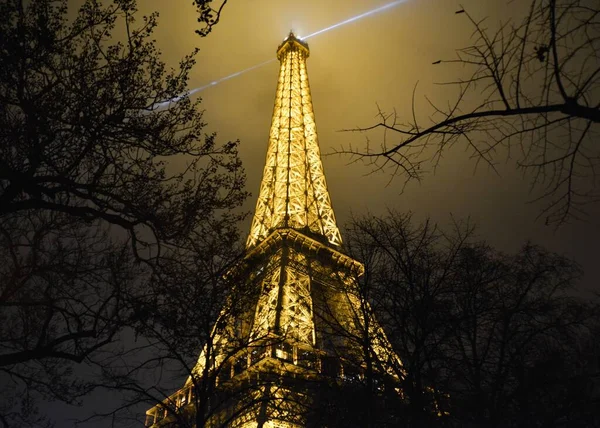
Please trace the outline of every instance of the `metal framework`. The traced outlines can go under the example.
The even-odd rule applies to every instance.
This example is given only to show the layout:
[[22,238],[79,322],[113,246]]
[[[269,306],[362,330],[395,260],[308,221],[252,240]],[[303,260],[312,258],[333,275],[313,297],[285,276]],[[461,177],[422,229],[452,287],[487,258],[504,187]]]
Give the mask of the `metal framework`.
[[306,66],[306,59],[309,54],[308,46],[292,34],[278,47],[277,56],[281,64],[280,69],[265,166],[254,217],[247,243],[248,248],[255,246],[276,228],[291,228],[309,231],[326,237],[329,243],[337,246],[341,245],[341,238],[331,204],[321,160],[311,96]]
[[[259,299],[256,310],[255,323],[253,333],[254,337],[262,337],[273,332],[296,342],[304,343],[311,346],[315,346],[315,334],[312,309],[312,298],[310,292],[310,276],[294,269],[284,262],[279,269],[275,269],[271,276],[263,284],[263,291]],[[277,259],[281,260],[283,254],[278,254]],[[283,252],[287,252],[284,248]]]
[[[193,414],[196,381],[212,373],[217,396],[220,388],[230,391],[243,390],[244,394],[220,404],[206,426],[292,428],[306,427],[303,413],[314,404],[306,388],[298,385],[317,385],[313,380],[334,379],[342,380],[360,375],[363,346],[350,339],[368,334],[380,366],[390,376],[397,378],[402,366],[366,302],[358,297],[357,279],[364,271],[363,265],[340,251],[341,239],[332,208],[321,163],[305,62],[309,52],[307,45],[290,34],[276,51],[281,65],[266,162],[255,214],[248,239],[245,259],[238,267],[242,277],[256,292],[245,312],[236,314],[226,305],[215,327],[211,349],[203,349],[194,370],[182,389],[147,412],[147,426],[174,426],[166,408]],[[233,290],[232,300],[242,298]]]

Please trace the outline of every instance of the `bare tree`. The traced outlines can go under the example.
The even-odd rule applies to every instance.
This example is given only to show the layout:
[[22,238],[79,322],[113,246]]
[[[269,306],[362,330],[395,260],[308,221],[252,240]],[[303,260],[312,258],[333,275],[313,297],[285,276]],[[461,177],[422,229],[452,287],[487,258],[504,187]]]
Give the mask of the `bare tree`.
[[[472,227],[465,223],[456,223],[450,234],[427,222],[415,226],[410,216],[392,212],[385,218],[365,218],[354,221],[346,237],[352,251],[371,254],[365,264],[371,283],[371,299],[373,307],[393,346],[403,359],[406,378],[404,389],[412,408],[407,418],[417,422],[424,420],[423,408],[439,409],[443,418],[428,420],[428,426],[435,422],[461,426],[527,426],[543,424],[550,426],[595,426],[597,419],[593,411],[598,395],[598,383],[593,378],[582,376],[583,368],[589,366],[581,352],[582,344],[594,337],[592,328],[598,320],[597,302],[588,302],[573,293],[582,272],[573,262],[528,243],[514,256],[505,255],[476,240]],[[541,376],[541,372],[553,364],[554,376]],[[579,394],[581,388],[588,392]]]
[[501,24],[497,30],[490,30],[486,21],[475,18],[463,9],[457,11],[457,19],[466,19],[473,30],[473,44],[457,51],[457,58],[433,62],[461,66],[459,73],[470,73],[446,84],[456,88],[459,94],[454,101],[433,102],[428,98],[433,114],[426,120],[419,118],[413,93],[412,118],[405,118],[379,110],[379,124],[353,130],[372,132],[379,129],[383,134],[369,140],[381,140],[381,144],[370,144],[363,151],[350,147],[342,151],[365,161],[375,168],[409,179],[419,179],[425,171],[427,162],[439,163],[445,151],[459,144],[466,144],[475,158],[493,168],[500,156],[515,157],[518,167],[528,175],[536,197],[543,205],[541,215],[547,224],[560,225],[571,217],[579,217],[585,213],[584,205],[600,199],[598,176],[600,153],[597,143],[600,118],[600,9],[596,2],[588,0],[531,0],[526,17]]
[[202,37],[207,36],[212,30],[214,26],[218,24],[219,21],[224,8],[228,0],[220,0],[218,6],[213,6],[213,0],[193,0],[193,3],[196,7],[197,12],[199,16],[197,20],[201,25],[200,29],[196,30],[196,33]]
[[405,419],[415,426],[441,424],[448,409],[446,394],[448,390],[445,355],[443,349],[453,331],[452,318],[447,315],[453,291],[448,285],[454,276],[459,251],[473,237],[473,227],[468,224],[457,224],[453,233],[444,234],[437,226],[428,221],[415,226],[411,214],[402,214],[391,211],[385,218],[367,217],[353,219],[347,229],[347,249],[356,257],[365,261],[365,274],[362,287],[370,290],[368,298],[379,321],[388,335],[391,344],[402,360],[403,365],[402,388],[408,403]]
[[[261,274],[253,275],[253,269],[240,258],[242,251],[236,239],[229,242],[221,240],[199,245],[193,253],[181,254],[161,266],[164,276],[154,283],[152,291],[136,300],[136,333],[140,341],[129,351],[130,357],[122,364],[100,362],[105,378],[100,387],[123,393],[123,403],[117,408],[94,416],[94,418],[110,416],[123,423],[129,413],[139,423],[144,421],[145,415],[139,412],[150,410],[147,423],[183,427],[225,426],[238,414],[257,404],[256,394],[265,383],[258,382],[229,382],[231,378],[247,370],[250,358],[256,360],[272,342],[265,337],[253,335],[250,329],[259,292]],[[204,235],[197,238],[200,243],[205,239]]]
[[[54,400],[75,403],[90,391],[90,385],[73,375],[73,365],[82,363],[93,354],[117,339],[128,316],[127,295],[135,290],[140,280],[137,276],[143,272],[135,263],[128,244],[110,239],[106,230],[57,212],[29,211],[17,215],[3,216],[0,221],[0,252],[2,284],[0,295],[0,370],[2,381],[0,392],[4,398],[0,410],[2,420],[6,426],[31,422],[40,426],[45,420],[44,415],[36,415],[34,402],[39,395]],[[22,391],[27,400],[21,402],[15,391]]]
[[[213,135],[203,134],[204,123],[197,103],[185,97],[188,74],[194,63],[194,52],[182,60],[178,69],[167,69],[151,38],[158,16],[138,17],[134,0],[117,0],[105,6],[93,0],[85,1],[70,21],[68,1],[42,0],[29,1],[11,0],[0,4],[0,224],[0,366],[2,393],[27,399],[2,400],[1,423],[43,423],[43,415],[35,415],[35,398],[41,396],[72,402],[89,392],[95,382],[77,376],[73,364],[109,362],[108,354],[126,355],[129,345],[123,342],[129,331],[141,331],[140,301],[160,307],[175,290],[168,287],[171,264],[189,265],[198,254],[225,262],[237,237],[237,222],[244,214],[234,213],[245,197],[243,174],[235,142],[219,143]],[[186,273],[198,275],[198,280],[212,282],[212,275],[221,275],[205,263]]]

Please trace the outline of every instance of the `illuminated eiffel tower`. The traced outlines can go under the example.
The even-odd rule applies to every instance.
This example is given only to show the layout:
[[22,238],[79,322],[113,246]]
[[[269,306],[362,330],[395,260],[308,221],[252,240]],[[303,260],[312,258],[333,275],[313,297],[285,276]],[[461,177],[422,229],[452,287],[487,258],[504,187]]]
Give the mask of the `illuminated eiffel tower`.
[[[246,246],[245,260],[232,276],[243,279],[255,290],[246,309],[231,309],[239,299],[235,292],[216,326],[213,343],[203,350],[192,375],[180,391],[147,412],[146,426],[181,426],[170,412],[187,413],[193,427],[193,416],[198,408],[199,386],[211,381],[215,392],[204,399],[203,410],[209,409],[202,423],[209,427],[291,427],[322,426],[320,422],[310,420],[311,408],[315,407],[315,395],[324,381],[342,383],[364,377],[365,359],[376,358],[379,369],[397,379],[401,362],[391,350],[384,333],[372,316],[368,304],[361,300],[356,292],[357,279],[364,271],[363,265],[340,251],[342,242],[331,204],[321,160],[306,66],[309,50],[307,44],[290,33],[277,50],[280,69],[266,161],[255,213]],[[364,337],[369,337],[369,350],[364,350]],[[194,383],[194,374],[200,380]]]

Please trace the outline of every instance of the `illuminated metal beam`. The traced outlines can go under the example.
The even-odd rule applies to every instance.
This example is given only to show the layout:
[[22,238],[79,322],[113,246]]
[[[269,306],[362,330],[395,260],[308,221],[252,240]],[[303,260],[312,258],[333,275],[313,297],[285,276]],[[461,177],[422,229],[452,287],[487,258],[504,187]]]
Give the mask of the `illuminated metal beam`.
[[280,228],[291,228],[323,236],[334,246],[341,246],[341,237],[336,222],[327,188],[321,160],[308,77],[306,67],[306,59],[309,54],[308,45],[291,34],[278,49],[277,56],[281,64],[264,171],[254,217],[247,243],[249,249],[262,241],[274,230]]
[[[190,416],[196,411],[195,400],[198,385],[214,385],[216,394],[202,398],[216,399],[216,411],[208,417],[207,427],[220,426],[225,419],[231,421],[230,426],[241,428],[302,428],[307,426],[306,409],[318,404],[316,390],[310,390],[315,381],[337,379],[341,386],[349,377],[351,366],[360,373],[365,365],[363,337],[369,337],[369,355],[376,357],[374,368],[397,386],[405,376],[402,365],[368,304],[361,296],[358,279],[364,272],[363,264],[340,252],[341,239],[332,208],[320,155],[306,64],[309,51],[307,43],[291,34],[277,49],[280,67],[264,171],[244,259],[224,279],[223,285],[233,287],[212,332],[212,340],[207,343],[183,388],[146,412],[146,425],[158,428],[174,425],[177,413]],[[222,396],[229,396],[225,402],[218,402]]]

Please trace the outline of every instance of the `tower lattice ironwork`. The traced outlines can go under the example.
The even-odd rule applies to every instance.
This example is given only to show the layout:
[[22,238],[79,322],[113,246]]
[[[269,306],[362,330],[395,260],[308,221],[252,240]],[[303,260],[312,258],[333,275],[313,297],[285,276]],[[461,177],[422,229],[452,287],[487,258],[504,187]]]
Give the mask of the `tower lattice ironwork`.
[[264,239],[276,228],[290,228],[309,232],[326,237],[329,242],[336,246],[341,245],[341,238],[331,204],[321,160],[311,96],[306,66],[306,60],[309,54],[308,46],[291,35],[278,49],[277,56],[281,63],[271,127],[266,161],[255,213],[246,246],[251,248]]
[[[234,279],[234,291],[215,326],[212,342],[205,346],[191,375],[182,389],[147,412],[147,426],[181,426],[183,421],[210,427],[291,427],[322,426],[314,419],[315,397],[322,382],[345,382],[364,375],[365,359],[375,358],[380,371],[398,379],[402,363],[393,352],[384,333],[373,317],[369,306],[357,292],[357,278],[363,273],[364,265],[341,252],[341,236],[336,223],[321,161],[306,65],[309,52],[308,45],[291,33],[277,49],[280,69],[266,161],[255,213],[247,242],[245,259],[230,276]],[[201,407],[205,415],[197,418]],[[367,336],[369,348],[364,347]]]

